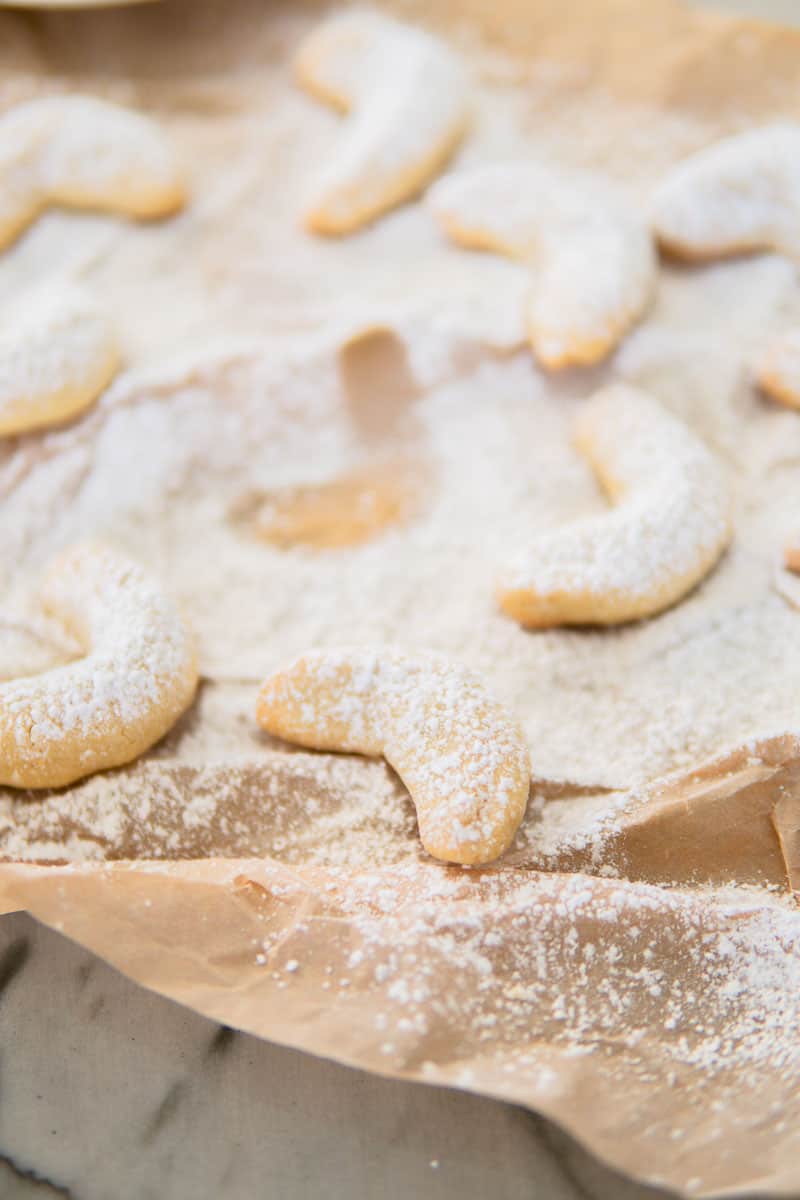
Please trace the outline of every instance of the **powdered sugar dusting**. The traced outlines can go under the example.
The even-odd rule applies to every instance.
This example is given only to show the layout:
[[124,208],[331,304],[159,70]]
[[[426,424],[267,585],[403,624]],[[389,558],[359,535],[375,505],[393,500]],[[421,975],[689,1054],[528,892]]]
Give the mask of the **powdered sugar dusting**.
[[[733,890],[715,897],[576,875],[528,876],[502,869],[471,877],[411,861],[392,868],[346,875],[315,870],[301,885],[290,873],[269,867],[253,876],[264,890],[259,912],[263,922],[255,958],[266,997],[296,986],[293,976],[302,975],[302,996],[317,995],[343,1024],[366,999],[370,1020],[361,1033],[375,1059],[389,1070],[420,1072],[423,1078],[469,1087],[477,1081],[508,1097],[532,1085],[540,1102],[562,1098],[567,1109],[574,1100],[573,1070],[579,1061],[615,1100],[615,1120],[657,1155],[681,1145],[686,1174],[735,1118],[737,1088],[756,1087],[775,1120],[788,1114],[783,1089],[800,1071],[796,1038],[786,1036],[800,1017],[794,979],[800,955],[796,917],[790,906]],[[658,1111],[653,1129],[642,1118],[653,1098],[680,1088],[680,1102]],[[301,888],[306,911],[314,911],[313,932],[302,918],[287,929],[285,909],[298,901]],[[442,1055],[442,1043],[454,1047],[451,1057]],[[709,1091],[716,1099],[709,1113]]]
[[[198,636],[203,672],[223,690],[229,681],[249,680],[254,688],[284,660],[313,646],[385,643],[437,651],[478,671],[508,710],[520,716],[539,777],[586,786],[626,787],[696,762],[754,735],[794,726],[796,686],[792,611],[772,592],[776,513],[790,514],[788,473],[770,463],[791,447],[791,430],[781,430],[779,451],[769,432],[776,413],[757,405],[735,424],[737,444],[762,445],[766,465],[753,474],[733,473],[739,504],[736,542],[703,589],[657,620],[611,633],[562,631],[530,636],[498,610],[491,593],[495,568],[546,531],[562,531],[571,520],[609,512],[586,465],[569,443],[574,400],[536,375],[528,355],[479,359],[454,329],[412,324],[409,335],[428,375],[420,396],[375,406],[368,399],[382,368],[397,370],[397,349],[390,340],[339,353],[330,340],[280,351],[235,345],[120,377],[95,409],[69,428],[9,445],[0,462],[5,511],[0,562],[18,564],[2,581],[9,601],[22,613],[48,556],[81,537],[101,533],[147,564],[181,598]],[[244,492],[335,481],[384,453],[384,447],[424,463],[431,483],[421,510],[411,522],[361,546],[320,552],[272,547],[229,521],[232,506]],[[701,660],[710,663],[723,702],[711,706],[681,683]],[[673,356],[661,372],[651,368],[647,385],[672,401]],[[710,440],[715,438],[714,412],[695,391],[696,424]],[[682,315],[689,281],[681,280],[677,309]],[[252,702],[230,699],[251,720]]]
[[[764,907],[734,895],[708,908],[699,897],[613,881],[589,883],[585,877],[539,876],[515,884],[508,872],[481,875],[479,882],[425,871],[421,863],[395,867],[391,881],[362,873],[348,887],[335,880],[330,892],[362,938],[359,972],[375,971],[377,984],[386,985],[387,1035],[419,1032],[419,1021],[427,1025],[443,999],[435,984],[437,956],[450,965],[458,958],[461,971],[458,1005],[476,1041],[499,1053],[497,1035],[523,1046],[535,1037],[530,1018],[558,1044],[581,1046],[584,1053],[601,1052],[603,1039],[623,1034],[634,1045],[674,1033],[674,1067],[723,1071],[733,1065],[754,1071],[774,1059],[775,1041],[787,1019],[793,1024],[800,1016],[800,1005],[790,984],[800,953],[800,936],[792,911],[778,905]],[[760,995],[763,1024],[753,1025],[747,1005],[754,995]],[[800,1053],[785,1045],[783,1069],[800,1070]],[[410,1040],[402,1037],[395,1045],[398,1058],[406,1059]],[[680,946],[686,954],[685,983],[677,973]],[[531,946],[537,947],[537,968],[531,972]],[[741,952],[752,945],[759,946],[754,958]]]

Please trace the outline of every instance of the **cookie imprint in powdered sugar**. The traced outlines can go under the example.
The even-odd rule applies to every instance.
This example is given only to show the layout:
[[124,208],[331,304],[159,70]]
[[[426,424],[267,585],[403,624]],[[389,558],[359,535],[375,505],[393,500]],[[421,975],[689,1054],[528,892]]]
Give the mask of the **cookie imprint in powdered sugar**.
[[644,311],[653,294],[656,280],[655,254],[647,227],[610,186],[583,172],[562,170],[528,162],[482,166],[440,179],[427,196],[428,207],[448,236],[464,247],[498,252],[529,266],[533,277],[527,311],[528,336],[536,358],[548,368],[593,364],[603,359]]
[[800,126],[783,123],[728,137],[687,158],[670,172],[656,190],[653,207],[653,227],[660,243],[671,252],[687,259],[708,259],[757,250],[774,250],[793,255],[800,253]]
[[328,20],[304,42],[295,61],[296,76],[301,85],[321,100],[351,114],[345,134],[326,171],[316,184],[315,199],[304,216],[308,229],[321,234],[347,234],[416,194],[439,170],[464,136],[469,116],[469,91],[465,69],[454,53],[432,35],[376,13],[354,11]]
[[478,678],[439,655],[427,654],[412,657],[389,649],[351,648],[307,653],[266,680],[258,697],[257,722],[272,735],[313,748],[385,757],[406,785],[416,808],[421,841],[430,854],[444,861],[483,865],[507,850],[525,813],[530,783],[530,762],[524,738],[515,721],[486,692]]
[[11,242],[49,205],[109,211],[144,220],[168,214],[181,207],[185,199],[184,185],[171,148],[158,126],[147,117],[104,100],[80,95],[62,95],[31,100],[7,111],[0,119],[0,248]]
[[614,624],[652,615],[677,602],[712,569],[731,537],[730,496],[719,464],[695,435],[648,394],[623,384],[605,388],[587,402],[573,426],[576,446],[592,466],[615,508],[606,514],[589,517],[536,536],[503,575],[498,591],[501,606],[524,626],[543,627],[564,624]]
[[0,330],[0,436],[16,434],[66,420],[87,408],[110,381],[120,364],[117,345],[107,319],[90,296],[77,286],[58,286],[40,291]]
[[175,606],[141,567],[106,546],[87,542],[68,551],[51,566],[41,593],[44,612],[61,621],[69,634],[86,649],[85,657],[51,670],[0,684],[0,784],[26,788],[60,787],[93,772],[131,761],[161,738],[191,703],[198,683],[194,643]]
[[800,409],[800,330],[794,329],[774,336],[765,346],[754,362],[754,373],[756,382],[761,389],[774,400],[787,407]]

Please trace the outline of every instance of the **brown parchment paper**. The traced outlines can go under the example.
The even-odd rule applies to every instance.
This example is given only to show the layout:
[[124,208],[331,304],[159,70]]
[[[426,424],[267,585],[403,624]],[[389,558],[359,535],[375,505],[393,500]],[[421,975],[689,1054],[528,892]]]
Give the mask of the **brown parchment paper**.
[[[57,794],[2,797],[0,911],[23,909],[96,952],[140,983],[242,1030],[389,1076],[459,1087],[521,1103],[553,1117],[615,1167],[691,1195],[800,1192],[800,924],[791,895],[800,888],[800,739],[759,719],[770,671],[754,656],[753,736],[706,746],[634,781],[617,779],[611,743],[596,779],[542,772],[533,780],[531,808],[518,844],[494,868],[469,873],[428,860],[418,847],[411,805],[398,781],[380,765],[290,753],[240,730],[235,755],[211,735],[230,718],[218,696],[241,689],[239,728],[246,730],[258,672],[232,667],[229,679],[210,658],[199,702],[168,742],[131,767]],[[335,351],[365,440],[372,438],[370,395],[378,385],[389,411],[389,442],[406,455],[417,433],[404,411],[435,367],[411,369],[398,346],[417,338],[398,318],[398,295],[416,287],[416,261],[403,263],[393,287],[363,297],[371,242],[322,245],[281,231],[291,179],[334,146],[335,120],[291,93],[288,50],[325,10],[321,6],[209,1],[86,14],[0,15],[0,104],[31,95],[75,87],[144,106],[167,125],[189,166],[194,202],[179,220],[144,229],[53,213],[0,261],[0,303],[53,268],[88,277],[119,321],[129,363],[145,372],[140,390],[251,388],[248,366],[290,338],[344,322]],[[800,113],[800,36],[693,12],[673,0],[464,1],[409,2],[397,8],[453,40],[479,66],[483,88],[503,93],[493,141],[507,151],[514,119],[536,134],[549,156],[609,171],[643,199],[660,172],[682,154],[729,130]],[[692,412],[693,387],[720,395],[720,406],[750,404],[739,345],[730,329],[709,359],[694,362],[688,340],[666,348],[666,363],[623,349],[605,373],[656,379],[721,451],[730,451],[731,429],[712,411]],[[788,264],[771,262],[699,288],[692,319],[699,331],[736,298],[748,322],[768,326],[780,301],[791,309],[794,277]],[[509,354],[519,346],[514,269],[496,266],[501,285],[468,328],[448,369],[467,372],[487,353]],[[250,338],[206,367],[175,368],[173,384],[145,373],[177,347],[210,340],[210,334]],[[168,566],[175,549],[126,528],[129,547]],[[31,572],[51,551],[45,523],[18,555]],[[588,392],[602,372],[544,383],[569,399]],[[666,301],[682,304],[692,278],[672,267]],[[376,826],[364,815],[337,826],[337,813],[386,809],[375,856]],[[742,475],[767,453],[764,439],[738,450]],[[302,114],[267,141],[271,119],[288,102]],[[778,594],[764,586],[763,623],[785,618]],[[688,611],[700,631],[715,602],[702,591]],[[277,227],[270,259],[259,261],[261,231]],[[765,574],[770,547],[741,570]],[[102,433],[103,413],[86,419],[87,440]],[[704,680],[709,710],[720,703],[713,676]],[[797,492],[784,476],[770,504]],[[798,435],[784,423],[789,459]],[[353,854],[328,853],[345,838]],[[391,235],[379,251],[394,263]],[[414,488],[434,486],[424,469]],[[758,508],[758,480],[747,501]]]

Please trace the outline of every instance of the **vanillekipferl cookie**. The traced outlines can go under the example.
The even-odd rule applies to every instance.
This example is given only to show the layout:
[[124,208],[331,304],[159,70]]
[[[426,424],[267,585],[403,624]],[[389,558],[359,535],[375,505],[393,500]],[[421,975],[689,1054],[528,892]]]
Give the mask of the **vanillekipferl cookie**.
[[756,356],[753,366],[753,374],[757,385],[769,397],[787,408],[800,409],[800,330],[795,328],[776,334],[769,338]]
[[371,756],[382,755],[398,773],[414,800],[422,843],[432,856],[446,861],[474,865],[490,862],[508,848],[525,813],[530,783],[530,764],[524,736],[514,720],[487,692],[475,675],[434,654],[411,655],[386,648],[365,647],[309,652],[270,677],[259,692],[256,713],[259,724],[272,735],[320,750],[347,751]]
[[643,219],[608,182],[589,173],[560,169],[527,160],[479,166],[455,172],[435,183],[425,199],[429,209],[446,234],[463,247],[499,252],[529,267],[531,279],[526,318],[530,342],[537,359],[548,368],[591,365],[604,359],[647,308],[656,286],[656,260],[649,231]]
[[301,46],[294,62],[298,82],[319,99],[349,114],[345,133],[333,149],[330,163],[314,185],[314,197],[305,210],[307,229],[319,234],[347,234],[416,194],[440,170],[465,134],[470,114],[470,97],[466,71],[456,54],[432,34],[371,11],[356,9],[333,17],[315,30]]
[[27,298],[0,329],[0,436],[20,434],[67,420],[90,406],[116,373],[120,360],[117,340],[106,314],[87,290],[76,285],[55,283]]
[[0,784],[22,788],[60,788],[90,773],[132,761],[162,737],[192,702],[198,681],[194,641],[174,603],[140,566],[100,543],[85,543],[68,550],[52,564],[42,585],[41,600],[44,613],[58,620],[85,650],[83,656],[65,665],[0,684]]
[[185,201],[185,185],[172,148],[156,123],[141,114],[95,97],[71,93],[33,99],[7,110],[0,119],[0,248],[10,243],[49,205],[106,211],[138,219],[149,219],[174,213]]
[[497,588],[501,606],[524,626],[541,627],[563,624],[614,624],[654,615],[679,600],[710,571],[728,544],[732,530],[730,493],[722,468],[696,436],[645,392],[625,385],[612,385],[589,399],[575,420],[574,443],[593,468],[613,507],[605,514],[587,517],[533,538],[506,569]]
[[652,218],[654,232],[663,248],[682,258],[704,260],[761,250],[772,250],[796,256],[800,253],[800,124],[785,123],[756,128],[721,140],[699,151],[674,167],[658,186],[654,194]]

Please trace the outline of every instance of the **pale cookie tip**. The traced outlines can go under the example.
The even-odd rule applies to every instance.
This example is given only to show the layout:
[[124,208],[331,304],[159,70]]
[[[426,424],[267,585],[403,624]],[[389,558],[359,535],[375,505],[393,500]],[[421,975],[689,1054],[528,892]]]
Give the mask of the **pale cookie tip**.
[[107,211],[142,220],[170,215],[182,207],[186,199],[186,186],[172,147],[156,123],[142,114],[94,97],[70,94],[34,99],[8,110],[0,120],[0,246],[10,243],[48,205]]
[[256,709],[257,722],[270,734],[315,749],[383,756],[405,783],[416,809],[421,840],[429,854],[445,861],[471,865],[488,863],[507,850],[525,813],[530,783],[530,764],[526,742],[516,722],[487,693],[478,678],[436,654],[407,655],[388,649],[347,648],[307,653],[270,677],[261,688]]
[[586,403],[574,426],[575,446],[591,465],[614,507],[606,512],[536,535],[504,572],[497,589],[501,607],[523,625],[537,628],[563,624],[613,624],[651,616],[679,601],[713,568],[731,538],[730,492],[716,459],[695,435],[648,394],[623,384],[604,388]]
[[760,250],[772,250],[797,255],[800,250],[800,126],[788,123],[768,126],[724,138],[675,165],[656,189],[652,205],[652,228],[663,249],[686,259],[704,260]]
[[785,545],[784,552],[784,564],[786,569],[795,573],[800,573],[800,535],[795,539]]
[[651,236],[644,222],[608,184],[585,172],[567,171],[535,163],[512,162],[486,165],[454,173],[438,181],[427,194],[426,202],[437,223],[452,240],[466,248],[493,251],[520,262],[531,274],[526,318],[530,343],[537,360],[549,369],[592,365],[604,359],[646,310],[656,286],[656,260]]
[[79,286],[58,284],[47,289],[38,289],[0,331],[0,436],[16,435],[69,420],[91,405],[111,380],[119,367],[119,353],[116,338],[105,315],[90,295]]
[[753,376],[758,387],[773,400],[788,408],[800,409],[800,329],[793,329],[777,335],[770,339],[753,361]]
[[330,19],[308,37],[295,58],[295,76],[300,84],[318,98],[349,114],[344,132],[325,171],[316,182],[314,194],[303,215],[304,224],[313,233],[344,236],[419,193],[440,170],[464,136],[470,117],[469,88],[465,69],[457,56],[433,35],[376,13],[357,10]]
[[85,656],[63,666],[0,684],[0,784],[22,788],[62,787],[84,776],[132,761],[165,735],[192,702],[198,681],[194,641],[172,601],[142,567],[100,543],[83,543],[65,552],[50,567],[41,593],[44,612],[60,622],[85,650]]

